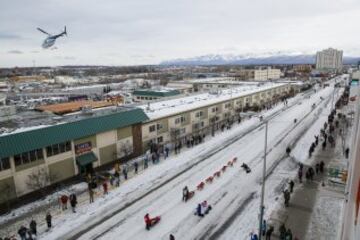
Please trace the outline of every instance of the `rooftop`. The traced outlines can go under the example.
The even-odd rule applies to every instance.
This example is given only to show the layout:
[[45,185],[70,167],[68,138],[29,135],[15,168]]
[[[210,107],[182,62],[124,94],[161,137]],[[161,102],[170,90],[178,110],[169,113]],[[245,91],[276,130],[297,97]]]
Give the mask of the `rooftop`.
[[71,117],[65,121],[54,124],[50,126],[46,125],[42,125],[24,128],[25,129],[18,129],[13,132],[0,135],[0,158],[10,156],[24,152],[33,150],[54,144],[59,143],[92,135],[98,133],[128,126],[145,121],[148,119],[142,110],[137,108],[118,108],[113,113],[97,111],[99,112],[91,117],[83,118],[73,118],[71,122]]
[[86,119],[95,117],[99,117],[111,114],[127,111],[135,107],[115,106],[111,106],[97,109],[94,109],[90,112],[83,113],[81,112],[77,112],[65,115],[60,116],[50,112],[42,112],[30,110],[22,111],[18,111],[15,115],[3,117],[0,117],[0,136],[15,133],[27,131],[34,129],[48,127],[54,125],[72,122]]
[[223,90],[223,91],[217,94],[205,93],[193,95],[185,97],[151,103],[138,106],[143,109],[147,115],[151,120],[156,119],[162,118],[167,116],[176,115],[176,114],[194,109],[199,108],[218,103],[228,100],[248,95],[252,93],[258,92],[285,85],[288,85],[284,83],[265,83],[260,86],[251,85],[235,88]]
[[62,103],[57,104],[43,105],[36,108],[37,110],[42,111],[47,111],[62,115],[63,114],[79,111],[83,108],[85,107],[89,107],[93,109],[111,106],[114,104],[112,102],[102,101],[83,100],[85,101],[78,101]]
[[159,89],[138,89],[133,92],[133,95],[144,96],[150,96],[161,97],[165,97],[174,96],[179,94],[181,93],[177,90],[169,88],[161,88]]

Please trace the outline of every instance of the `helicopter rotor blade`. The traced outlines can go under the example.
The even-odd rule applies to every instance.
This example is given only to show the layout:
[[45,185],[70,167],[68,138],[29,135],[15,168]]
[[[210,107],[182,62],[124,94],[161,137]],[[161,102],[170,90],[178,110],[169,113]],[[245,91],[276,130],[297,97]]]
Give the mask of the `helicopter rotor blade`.
[[51,36],[50,34],[40,28],[38,28],[36,29],[43,33],[48,35]]

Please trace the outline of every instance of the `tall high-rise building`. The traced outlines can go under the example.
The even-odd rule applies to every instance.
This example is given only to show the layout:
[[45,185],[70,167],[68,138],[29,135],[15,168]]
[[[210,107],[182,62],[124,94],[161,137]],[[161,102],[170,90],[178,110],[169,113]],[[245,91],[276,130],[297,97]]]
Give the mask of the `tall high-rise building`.
[[329,48],[322,51],[317,52],[316,57],[316,69],[336,70],[341,70],[343,65],[342,63],[343,57],[343,51],[334,49],[333,48]]

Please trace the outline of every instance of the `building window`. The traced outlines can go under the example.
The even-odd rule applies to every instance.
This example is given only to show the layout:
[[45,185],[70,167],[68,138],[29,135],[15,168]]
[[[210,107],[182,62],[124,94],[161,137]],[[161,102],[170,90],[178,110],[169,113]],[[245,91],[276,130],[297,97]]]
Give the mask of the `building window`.
[[195,116],[198,117],[202,117],[204,115],[203,112],[204,111],[198,111],[200,112],[196,112]]
[[7,156],[6,158],[0,158],[0,171],[7,170],[5,169],[10,169],[10,160]]
[[198,129],[204,127],[204,125],[205,125],[203,121],[199,123],[195,123],[194,125],[194,129]]
[[22,153],[20,154],[15,155],[14,158],[15,166],[19,166],[20,165],[25,164],[39,160],[43,159],[43,153],[42,149],[38,149],[31,151]]
[[183,116],[179,117],[175,119],[175,124],[184,123],[186,120],[187,119]]
[[151,125],[150,127],[149,125],[149,132],[154,132],[156,130],[155,125]]
[[157,138],[157,142],[160,143],[164,142],[163,141],[163,137],[161,136]]
[[231,107],[231,103],[226,103],[224,107],[226,108],[224,109],[226,109]]
[[218,107],[213,107],[212,110],[213,114],[215,112],[218,112]]
[[[49,157],[63,153],[69,151],[71,151],[71,143],[72,142],[69,141],[65,142],[48,146],[46,147],[46,151],[47,157]],[[42,154],[42,151],[41,153],[39,152],[38,154]]]
[[157,130],[161,130],[163,127],[164,126],[160,123],[157,123],[156,127],[157,125],[156,129],[157,127]]

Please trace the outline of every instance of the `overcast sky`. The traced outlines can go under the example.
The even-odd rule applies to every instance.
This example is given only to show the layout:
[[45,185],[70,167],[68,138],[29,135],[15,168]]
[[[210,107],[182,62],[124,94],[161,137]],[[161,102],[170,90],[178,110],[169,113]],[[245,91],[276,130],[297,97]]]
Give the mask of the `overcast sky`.
[[[273,52],[279,51],[313,53],[317,50],[329,47],[344,49],[344,55],[360,56],[360,33],[359,29],[360,9],[360,0],[102,0],[32,0],[2,0],[0,8],[0,67],[25,66],[32,66],[35,61],[36,66],[77,65],[127,65],[156,64],[164,60],[190,57],[209,54],[239,54]],[[57,50],[41,49],[42,42],[46,36],[35,29],[39,27],[53,34],[61,32],[65,24],[68,30],[68,37],[59,38],[56,43]]]

